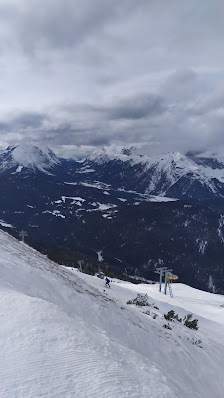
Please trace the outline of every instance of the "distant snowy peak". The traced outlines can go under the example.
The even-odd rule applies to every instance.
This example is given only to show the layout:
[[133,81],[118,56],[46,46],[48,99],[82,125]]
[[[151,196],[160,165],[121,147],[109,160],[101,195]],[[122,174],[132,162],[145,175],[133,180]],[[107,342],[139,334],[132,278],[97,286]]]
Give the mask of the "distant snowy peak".
[[175,161],[181,161],[186,157],[177,152],[172,152],[163,154],[155,155],[144,155],[139,152],[138,148],[132,147],[134,146],[128,147],[122,147],[114,145],[110,145],[112,146],[105,147],[99,150],[97,150],[86,160],[93,161],[100,164],[113,160],[127,161],[133,164],[146,163],[150,165],[154,163],[162,162],[162,163],[166,162]]
[[86,160],[95,162],[99,164],[107,163],[109,161],[114,160],[129,161],[133,161],[134,158],[138,159],[139,163],[142,159],[142,155],[137,154],[137,149],[132,146],[133,147],[123,147],[115,145],[112,145],[95,151],[95,152]]
[[[113,175],[117,175],[120,182],[120,186],[146,193],[155,195],[180,197],[185,196],[192,198],[194,197],[201,198],[214,196],[223,197],[224,171],[224,158],[223,154],[205,153],[192,153],[182,154],[178,152],[172,152],[161,154],[144,155],[139,153],[140,149],[132,147],[128,148],[123,148],[116,146],[110,146],[95,152],[91,157],[86,160],[85,165],[93,169],[97,169],[97,165],[103,166],[99,169],[99,176],[95,175],[95,179],[106,178]],[[117,182],[113,176],[113,183]]]
[[106,163],[110,161],[114,161],[129,162],[133,166],[139,164],[143,164],[146,170],[155,167],[159,170],[163,170],[170,171],[175,169],[179,175],[179,170],[184,170],[184,174],[188,171],[196,171],[199,167],[193,160],[186,156],[178,152],[172,152],[161,154],[146,155],[140,154],[138,149],[134,147],[130,147],[124,148],[116,146],[110,146],[96,151],[86,160],[89,162],[93,162],[98,164],[102,164]]
[[53,151],[48,148],[33,146],[25,144],[26,145],[19,145],[9,146],[0,156],[0,171],[2,172],[9,169],[15,169],[14,173],[22,172],[23,168],[28,169],[34,172],[38,170],[43,172],[49,174],[54,167],[60,163],[60,159],[55,155]]
[[191,159],[195,161],[194,162],[200,165],[204,165],[205,167],[209,167],[213,169],[223,170],[224,168],[224,154],[222,153],[214,153],[210,151],[206,151],[206,152],[198,154],[192,155],[190,155]]
[[217,160],[223,163],[224,163],[224,154],[223,152],[221,153],[209,151],[207,151],[205,152],[196,154],[195,157],[196,158],[213,159]]

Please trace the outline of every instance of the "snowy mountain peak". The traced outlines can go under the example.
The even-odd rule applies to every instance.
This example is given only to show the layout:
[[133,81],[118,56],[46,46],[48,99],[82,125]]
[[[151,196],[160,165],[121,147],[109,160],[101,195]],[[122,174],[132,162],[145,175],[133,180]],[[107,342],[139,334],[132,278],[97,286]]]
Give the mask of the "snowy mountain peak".
[[123,154],[127,156],[129,156],[133,154],[135,151],[136,153],[136,148],[135,148],[132,146],[128,148],[123,148],[122,151]]
[[51,169],[56,165],[60,163],[60,161],[54,153],[53,151],[48,148],[44,147],[39,147],[26,144],[21,145],[17,145],[9,146],[0,156],[0,172],[9,169],[15,169],[15,173],[21,172],[23,168],[25,168],[35,172],[37,170],[41,171],[48,174]]
[[95,162],[99,164],[107,163],[107,162],[112,160],[123,161],[123,162],[128,161],[136,163],[144,162],[144,159],[146,162],[147,156],[145,157],[144,155],[140,154],[137,147],[131,146],[125,147],[117,145],[109,145],[111,146],[104,147],[101,149],[95,151],[95,152],[86,160]]
[[150,169],[153,167],[160,171],[166,171],[174,173],[179,175],[180,169],[184,170],[184,173],[191,171],[195,171],[198,169],[198,165],[194,161],[188,157],[178,152],[170,152],[162,154],[158,154],[144,155],[139,152],[138,148],[132,146],[126,148],[113,145],[112,146],[106,147],[100,150],[95,151],[92,156],[87,159],[87,161],[94,162],[98,164],[104,164],[110,161],[114,161],[129,162],[132,166],[140,164],[144,165],[145,171]]
[[133,146],[129,147],[125,147],[116,145],[112,145],[95,151],[87,160],[89,161],[93,161],[100,164],[113,160],[129,161],[133,164],[144,163],[151,164],[160,162],[161,163],[179,162],[188,161],[189,164],[189,159],[184,155],[178,152],[170,152],[162,154],[158,154],[144,155],[141,152],[138,148]]

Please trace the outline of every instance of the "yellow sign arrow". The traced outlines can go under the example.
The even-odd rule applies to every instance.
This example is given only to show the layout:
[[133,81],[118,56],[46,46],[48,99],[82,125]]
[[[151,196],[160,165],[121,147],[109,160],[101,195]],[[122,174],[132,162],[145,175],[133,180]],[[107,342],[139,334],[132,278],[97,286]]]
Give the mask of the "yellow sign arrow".
[[167,274],[166,277],[166,278],[172,280],[176,280],[180,278],[176,275],[171,274]]

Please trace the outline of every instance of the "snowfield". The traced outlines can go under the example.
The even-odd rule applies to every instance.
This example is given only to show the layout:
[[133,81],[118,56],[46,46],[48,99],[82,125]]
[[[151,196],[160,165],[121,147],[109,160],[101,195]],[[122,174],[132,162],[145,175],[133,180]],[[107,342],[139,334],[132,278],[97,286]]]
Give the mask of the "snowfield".
[[[126,397],[141,398],[223,398],[224,384],[223,372],[224,364],[224,297],[200,291],[181,284],[173,285],[173,299],[158,292],[158,285],[135,285],[117,280],[111,281],[111,288],[106,288],[103,280],[55,264],[31,248],[0,230],[0,316],[1,320],[0,335],[0,398],[7,398],[122,398]],[[169,322],[172,329],[166,329],[162,326],[169,323],[162,316],[172,309],[181,317],[192,311],[199,322],[199,330],[192,330],[177,322]],[[149,306],[137,308],[134,304],[128,305],[127,301],[136,297],[137,293],[147,294]]]

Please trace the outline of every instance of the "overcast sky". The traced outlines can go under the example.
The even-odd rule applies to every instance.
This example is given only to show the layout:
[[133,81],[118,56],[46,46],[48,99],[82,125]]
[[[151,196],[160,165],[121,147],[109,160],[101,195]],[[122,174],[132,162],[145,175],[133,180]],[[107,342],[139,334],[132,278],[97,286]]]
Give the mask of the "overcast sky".
[[136,143],[146,152],[205,150],[224,149],[224,53],[223,49],[224,33],[224,0],[0,0],[0,147],[24,141],[48,146],[61,156],[85,155],[102,146],[117,144],[126,146]]

